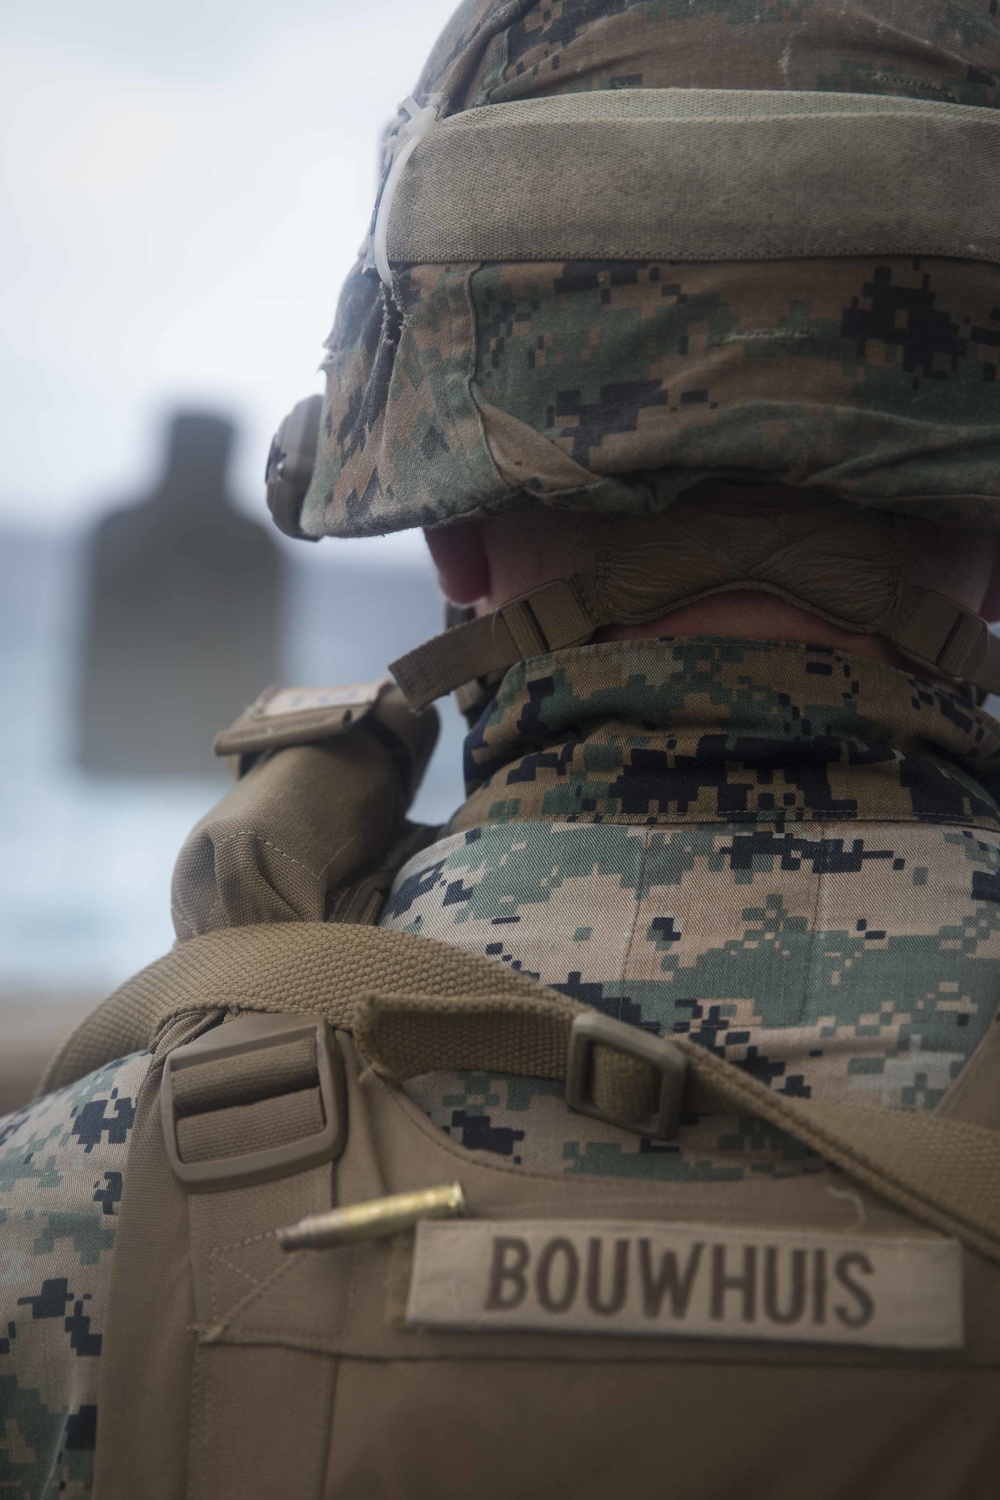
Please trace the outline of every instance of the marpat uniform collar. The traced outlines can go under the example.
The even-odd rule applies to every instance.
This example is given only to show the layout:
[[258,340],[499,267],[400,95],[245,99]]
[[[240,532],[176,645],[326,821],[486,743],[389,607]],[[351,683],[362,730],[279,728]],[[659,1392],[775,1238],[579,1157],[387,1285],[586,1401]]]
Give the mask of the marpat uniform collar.
[[1000,830],[1000,723],[956,693],[904,671],[843,651],[797,644],[700,637],[618,641],[571,648],[513,667],[465,742],[466,801],[450,823],[450,831],[513,820],[546,820],[643,824],[728,823],[775,826],[829,820],[954,823]]

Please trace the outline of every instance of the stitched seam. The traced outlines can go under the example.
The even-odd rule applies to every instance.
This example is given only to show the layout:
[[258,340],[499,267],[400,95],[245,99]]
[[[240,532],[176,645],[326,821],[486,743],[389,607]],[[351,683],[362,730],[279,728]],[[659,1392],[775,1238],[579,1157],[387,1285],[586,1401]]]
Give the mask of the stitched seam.
[[[456,340],[456,318],[453,279],[454,273],[451,265],[444,268],[443,276],[445,287],[445,301],[447,310],[449,347],[453,350],[460,346]],[[442,386],[442,404],[446,421],[454,428],[460,429],[461,424],[456,415],[455,406],[451,387],[454,376],[452,369],[447,368]],[[473,338],[472,361],[472,369],[475,370],[476,353],[475,342]],[[468,369],[466,369],[466,384],[468,384]]]
[[[797,1023],[799,1026],[803,1023],[810,995],[816,992],[812,982],[816,957],[819,918],[821,899],[825,893],[823,871],[818,871],[816,877],[816,885],[811,918],[808,959],[806,964],[805,981]],[[821,822],[816,827],[817,841],[821,843],[826,836],[826,825]]]
[[224,1258],[217,1247],[211,1251],[210,1261],[225,1267],[244,1279],[254,1288],[259,1286],[259,1280],[244,1268],[237,1265],[234,1261]]
[[212,1255],[238,1250],[255,1244],[259,1244],[275,1237],[273,1229],[253,1236],[247,1237],[240,1241],[227,1245],[213,1247]]
[[493,103],[496,91],[502,88],[509,82],[508,73],[510,66],[510,33],[512,26],[524,15],[524,7],[515,3],[506,7],[496,19],[495,28],[486,36],[484,52],[497,37],[501,37],[501,54],[498,67],[495,72],[493,81],[486,90],[482,103],[487,104]]
[[[635,939],[642,905],[645,873],[651,834],[647,832],[643,837],[633,918],[623,958],[619,983],[620,989],[624,989]],[[619,995],[618,1004],[618,1019],[621,1018],[622,999]]]
[[889,596],[885,606],[878,618],[875,629],[885,629],[892,623],[902,592],[903,559],[901,519],[894,514],[891,519],[890,577]]
[[341,1331],[350,1326],[357,1303],[357,1293],[358,1245],[351,1246],[347,1293],[345,1302],[344,1315],[341,1325]]
[[197,1356],[194,1383],[197,1394],[201,1399],[197,1403],[197,1411],[187,1467],[188,1479],[193,1500],[204,1493],[204,1488],[196,1474],[196,1468],[200,1466],[203,1472],[207,1448],[207,1434],[210,1422],[212,1402],[209,1357],[201,1348]]
[[[228,1320],[221,1317],[217,1297],[217,1283],[214,1263],[219,1262],[249,1281],[255,1290],[260,1290],[261,1282],[230,1260],[221,1259],[225,1253],[236,1250],[274,1238],[274,1231],[268,1231],[245,1239],[232,1245],[212,1248],[209,1257],[209,1279],[211,1291],[212,1313],[213,1326],[225,1325]],[[233,1316],[236,1309],[230,1309],[229,1318]],[[243,1304],[238,1302],[236,1308]]]
[[[377,1363],[430,1359],[434,1361],[525,1360],[525,1355],[475,1354],[474,1343],[452,1352],[436,1349],[430,1354],[424,1353],[417,1330],[407,1328],[406,1333],[414,1338],[413,1346],[388,1353],[363,1351],[357,1347],[357,1336],[325,1340],[298,1333],[281,1342],[267,1328],[241,1330],[247,1337],[237,1337],[231,1342],[242,1345],[263,1340],[276,1347],[309,1349],[328,1354],[339,1363],[342,1358]],[[884,1349],[855,1351],[852,1345],[840,1346],[844,1357],[837,1362],[838,1368],[888,1369],[913,1368],[912,1352],[908,1362],[899,1351]],[[801,1369],[830,1369],[830,1363],[820,1357],[804,1359],[802,1345],[774,1343],[775,1356],[768,1360],[741,1358],[739,1369],[767,1369],[794,1361],[794,1367]],[[677,1359],[669,1351],[670,1339],[662,1339],[663,1352],[654,1359],[646,1357],[613,1358],[609,1356],[601,1362],[607,1367],[648,1363],[654,1366]],[[997,1369],[1000,1359],[966,1358],[961,1369]],[[550,1359],[561,1360],[571,1357],[574,1362],[588,1363],[592,1357],[561,1354],[531,1356],[533,1363]],[[718,1366],[718,1355],[707,1353],[684,1361],[694,1366]],[[873,1354],[900,1356],[893,1362],[875,1367],[863,1356]],[[570,1346],[577,1341],[577,1335],[561,1333],[551,1336]]]
[[246,836],[257,840],[262,844],[280,855],[291,863],[302,869],[314,879],[319,879],[318,873],[302,862],[296,859],[271,841],[252,829],[245,828],[235,831],[234,837]]
[[234,1320],[238,1317],[267,1291],[280,1282],[296,1264],[305,1251],[297,1251],[289,1254],[285,1263],[276,1268],[264,1281],[257,1283],[254,1290],[249,1293],[231,1309],[225,1316],[216,1318],[215,1328],[220,1332],[228,1329]]
[[324,1417],[317,1440],[313,1444],[314,1461],[309,1472],[309,1493],[318,1494],[318,1482],[325,1476],[327,1459],[329,1455],[330,1445],[327,1439],[332,1427],[333,1397],[339,1360],[334,1359],[325,1406]]
[[738,344],[752,340],[763,340],[783,342],[805,341],[814,338],[822,332],[821,325],[815,324],[796,331],[746,330],[736,334],[725,335],[716,341],[720,344]]
[[[606,813],[601,816],[600,824],[588,822],[576,825],[590,827],[607,825],[652,828],[683,828],[702,825],[722,825],[737,829],[770,828],[787,824],[812,828],[829,820],[821,818],[793,816],[785,812],[776,817],[766,818],[760,815],[735,823],[732,817],[699,812],[689,817],[679,816],[675,813],[655,815],[637,814]],[[931,816],[898,813],[889,810],[862,817],[843,820],[853,827],[884,824],[888,823],[923,827],[960,826],[996,835],[1000,830],[1000,823],[996,818],[943,814]],[[533,806],[533,799],[522,795],[520,807],[530,809],[531,817],[517,820],[544,823],[565,823],[565,813],[548,813]],[[491,780],[464,805],[462,810],[494,784]],[[481,822],[470,826],[492,827],[505,825],[492,823],[484,818]]]
[[[332,1435],[342,1361],[339,1348],[333,1352],[332,1366],[328,1399],[325,1429],[328,1435]],[[324,1481],[322,1492],[323,1496],[331,1493],[328,1483],[328,1464],[333,1462],[332,1445],[328,1440],[326,1446],[327,1462],[323,1463],[318,1477]]]

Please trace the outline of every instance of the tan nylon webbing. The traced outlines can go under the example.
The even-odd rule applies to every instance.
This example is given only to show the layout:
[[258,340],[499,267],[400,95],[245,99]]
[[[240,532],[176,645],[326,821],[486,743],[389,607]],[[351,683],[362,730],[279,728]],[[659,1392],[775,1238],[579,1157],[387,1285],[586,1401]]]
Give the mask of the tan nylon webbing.
[[564,579],[551,581],[503,605],[496,613],[454,627],[393,664],[391,669],[416,706],[469,682],[487,683],[522,660],[588,640],[600,625],[630,626],[659,619],[676,608],[735,590],[763,591],[849,632],[882,636],[927,673],[1000,692],[1000,645],[982,618],[956,601],[916,583],[911,575],[923,540],[908,535],[905,518],[881,511],[867,511],[831,495],[804,497],[792,490],[749,490],[718,481],[694,488],[655,516],[614,516],[594,543],[595,564]]
[[[319,924],[285,924],[215,933],[180,946],[125,985],[79,1029],[52,1066],[48,1086],[58,1087],[132,1048],[144,1046],[171,1016],[217,1008],[320,1014],[336,1026],[352,1026],[362,1049],[389,1078],[400,1079],[431,1069],[460,1066],[552,1077],[564,1077],[570,1026],[585,1007],[481,957],[411,934]],[[674,1038],[698,1084],[719,1106],[765,1118],[920,1219],[957,1236],[989,1258],[1000,1261],[1000,1134],[952,1117],[800,1102],[774,1093],[733,1066],[683,1038]],[[635,1119],[647,1109],[655,1083],[649,1067],[602,1046],[594,1050],[591,1088],[595,1102]]]
[[486,616],[451,628],[414,649],[390,664],[390,670],[411,706],[418,711],[459,686],[477,677],[505,671],[515,662],[522,659],[510,633],[495,616]]
[[270,1046],[262,1054],[251,1054],[241,1059],[228,1059],[202,1062],[199,1067],[179,1070],[173,1080],[173,1093],[176,1110],[183,1115],[195,1114],[201,1110],[253,1104],[258,1101],[296,1092],[307,1083],[318,1083],[314,1041],[309,1035],[284,1044]]
[[591,597],[584,599],[584,581],[576,576],[544,585],[521,598],[511,601],[490,615],[455,626],[391,663],[389,668],[413,709],[419,710],[455,688],[476,678],[504,672],[516,662],[586,641],[598,627],[612,621]]
[[509,975],[494,962],[424,937],[351,925],[289,922],[219,930],[184,942],[131,978],[91,1014],[70,1037],[50,1065],[42,1086],[44,1091],[58,1089],[128,1052],[145,1048],[171,1018],[189,1013],[219,1009],[322,1015],[334,1026],[350,1026],[356,998],[367,992],[498,996],[518,992],[533,994],[540,988],[531,979]]
[[[757,1116],[772,1123],[916,1217],[958,1237],[990,1259],[1000,1262],[1000,1134],[952,1117],[800,1101],[777,1093],[728,1062],[681,1036],[670,1040],[683,1051],[700,1092],[718,1108]],[[465,1068],[563,1078],[573,1014],[585,1008],[560,998],[554,1003],[541,992],[538,996],[513,995],[503,1001],[442,1002],[436,998],[371,997],[358,1005],[354,1029],[359,1048],[391,1079],[399,1081],[434,1068]],[[599,1107],[627,1104],[625,1115],[635,1106],[634,1078],[616,1077],[597,1056],[595,1051],[592,1093]]]
[[[532,607],[537,593],[549,607],[548,617],[539,609],[534,618],[557,622],[522,648],[503,620],[512,603],[490,615],[456,625],[390,664],[390,670],[415,711],[469,682],[503,672],[534,655],[582,643],[602,625],[638,623],[705,596],[683,587],[671,589],[661,558],[650,562],[650,576],[663,573],[663,592],[656,605],[634,615],[598,595],[596,576],[580,575],[551,583],[513,603],[522,609]],[[871,622],[835,615],[828,609],[812,611],[849,631],[880,634],[925,669],[992,693],[1000,693],[1000,642],[976,614],[939,594],[907,583],[897,612],[882,629],[874,629]],[[753,579],[736,580],[710,593],[763,587]],[[814,609],[807,597],[797,599],[787,590],[769,590],[808,610]]]
[[751,260],[872,254],[920,254],[1000,261],[1000,118],[990,109],[870,95],[699,89],[631,89],[577,93],[487,106],[459,113],[437,124],[416,147],[385,210],[388,260],[397,263],[491,262],[575,259]]
[[247,1105],[233,1105],[213,1111],[179,1117],[176,1122],[176,1136],[181,1160],[186,1163],[216,1160],[264,1151],[317,1134],[323,1130],[324,1118],[319,1089],[306,1089]]

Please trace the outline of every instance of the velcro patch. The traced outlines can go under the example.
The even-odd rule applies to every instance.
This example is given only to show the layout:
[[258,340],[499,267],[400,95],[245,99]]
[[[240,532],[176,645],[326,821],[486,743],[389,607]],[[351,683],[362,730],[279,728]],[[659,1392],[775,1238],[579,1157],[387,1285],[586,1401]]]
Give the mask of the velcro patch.
[[270,718],[320,710],[370,706],[376,701],[385,684],[385,678],[376,681],[323,687],[298,687],[279,689],[263,705],[262,711],[264,716]]
[[575,1221],[468,1222],[425,1221],[418,1226],[406,1317],[408,1325],[437,1328],[742,1339],[915,1349],[954,1349],[964,1344],[961,1248],[957,1241],[937,1237],[903,1238],[688,1225]]
[[270,688],[228,729],[216,737],[213,749],[217,756],[245,756],[292,746],[313,743],[345,733],[367,716],[391,682],[384,678],[373,682],[324,687]]

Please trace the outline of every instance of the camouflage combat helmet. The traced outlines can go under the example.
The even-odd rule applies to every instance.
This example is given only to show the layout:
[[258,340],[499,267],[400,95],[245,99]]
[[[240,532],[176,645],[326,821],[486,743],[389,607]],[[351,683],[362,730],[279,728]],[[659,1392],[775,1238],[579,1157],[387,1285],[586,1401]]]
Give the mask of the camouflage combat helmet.
[[[559,581],[487,619],[462,626],[402,662],[402,686],[416,703],[539,651],[584,640],[603,623],[654,618],[679,602],[737,586],[764,587],[849,629],[876,631],[940,674],[998,690],[1000,667],[983,622],[956,603],[920,589],[891,558],[894,518],[904,514],[982,530],[1000,528],[1000,33],[995,0],[760,0],[464,0],[386,136],[382,182],[365,251],[347,279],[327,345],[325,398],[299,404],[271,450],[269,502],[281,528],[299,536],[356,536],[452,522],[537,504],[643,518],[664,543],[629,599],[605,572]],[[739,488],[780,484],[794,499],[779,527],[770,516],[771,553],[742,534],[736,556],[719,565],[720,541],[740,519]],[[818,538],[834,526],[838,543],[826,556],[860,560],[845,594],[815,558]],[[772,566],[776,529],[794,550]]]

